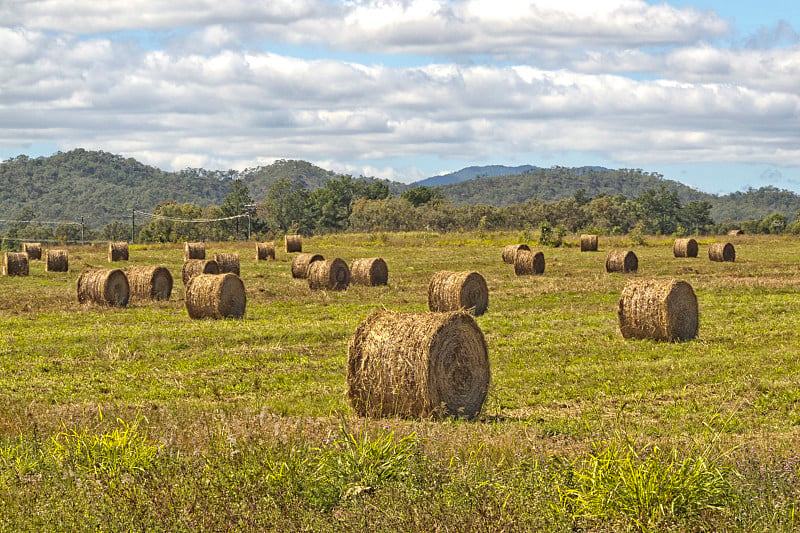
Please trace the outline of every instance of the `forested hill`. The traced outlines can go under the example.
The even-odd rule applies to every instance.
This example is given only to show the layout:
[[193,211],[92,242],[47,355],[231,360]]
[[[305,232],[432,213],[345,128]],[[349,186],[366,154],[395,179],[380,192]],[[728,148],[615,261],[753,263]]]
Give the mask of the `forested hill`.
[[[18,219],[23,215],[40,220],[64,220],[77,221],[83,216],[90,227],[100,227],[110,222],[128,217],[133,209],[152,211],[158,204],[169,201],[195,204],[201,206],[220,205],[230,191],[232,179],[241,179],[255,202],[263,200],[272,184],[283,177],[298,183],[310,191],[320,187],[338,174],[302,161],[280,160],[271,165],[258,167],[239,172],[234,170],[220,171],[192,168],[176,172],[167,172],[112,153],[77,149],[67,152],[60,152],[48,157],[29,158],[23,155],[0,163],[0,219]],[[406,188],[402,184],[384,181],[394,193],[401,192]]]
[[676,193],[683,204],[693,201],[708,201],[712,206],[711,215],[714,220],[720,222],[727,220],[738,221],[760,219],[777,212],[783,214],[792,220],[800,209],[800,196],[793,192],[771,187],[766,187],[719,196],[702,192],[678,182],[665,179],[658,174],[628,169],[613,170],[594,167],[584,167],[577,169],[562,167],[554,167],[549,169],[535,168],[519,174],[486,178],[482,177],[441,186],[441,191],[446,199],[456,204],[483,204],[501,207],[521,203],[532,197],[551,202],[572,197],[581,189],[589,199],[603,194],[612,195],[622,194],[628,198],[634,198],[649,189],[658,189],[663,186]]
[[103,224],[126,217],[134,208],[149,209],[166,200],[195,203],[205,206],[219,203],[227,192],[229,186],[225,181],[210,177],[200,179],[179,173],[169,173],[140,163],[136,160],[105,152],[78,149],[67,152],[59,152],[49,157],[29,158],[23,155],[0,163],[0,219],[18,218],[25,212],[39,220],[79,220],[82,215],[89,225]]
[[664,179],[659,175],[637,170],[624,169],[618,170],[587,168],[575,169],[563,167],[554,167],[549,169],[535,168],[520,174],[508,175],[489,178],[479,178],[442,186],[441,189],[446,198],[456,204],[486,204],[501,207],[521,203],[532,197],[550,202],[574,196],[580,190],[584,190],[587,196],[612,195],[622,194],[629,198],[638,196],[648,189],[657,189],[664,185],[677,193],[681,201],[703,200],[712,201],[715,196],[698,191],[678,182]]
[[[158,204],[170,201],[195,204],[200,206],[221,205],[235,179],[241,179],[254,203],[263,201],[273,184],[282,179],[301,184],[309,193],[341,175],[303,161],[279,160],[272,164],[244,170],[211,171],[199,168],[168,172],[107,152],[76,149],[46,157],[30,158],[23,155],[0,163],[0,219],[19,220],[22,215],[41,220],[80,220],[82,215],[90,227],[100,227],[113,221],[126,219],[133,208],[151,212]],[[596,167],[567,168],[509,167],[494,166],[465,169],[459,176],[472,175],[477,178],[441,186],[445,198],[456,204],[477,204],[503,206],[522,203],[533,197],[550,202],[575,196],[582,189],[586,198],[593,198],[603,194],[636,197],[648,190],[664,186],[676,192],[681,202],[706,201],[712,205],[711,216],[717,222],[760,219],[777,212],[793,220],[800,206],[800,196],[792,192],[769,187],[721,196],[710,195],[652,173],[631,169],[613,170]],[[410,186],[380,179],[396,196]],[[493,171],[525,169],[514,175],[487,177]],[[357,178],[372,181],[376,178]]]

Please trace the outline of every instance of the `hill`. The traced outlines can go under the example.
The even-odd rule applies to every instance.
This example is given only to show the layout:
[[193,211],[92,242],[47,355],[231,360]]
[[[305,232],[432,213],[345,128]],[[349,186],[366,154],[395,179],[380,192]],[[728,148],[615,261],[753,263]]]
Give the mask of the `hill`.
[[[83,216],[89,228],[99,228],[113,221],[128,218],[133,209],[149,211],[167,200],[204,206],[220,205],[229,192],[232,180],[241,179],[255,202],[263,200],[272,184],[283,177],[301,183],[310,191],[322,186],[325,182],[340,175],[303,161],[281,160],[267,166],[261,166],[239,172],[234,170],[216,171],[199,168],[190,168],[177,172],[169,172],[145,165],[133,159],[105,152],[77,149],[66,152],[59,152],[48,157],[31,158],[22,155],[0,163],[0,219],[11,220],[29,212],[36,220],[80,220]],[[395,194],[407,188],[402,184],[382,180]],[[369,181],[379,181],[374,178],[358,178]]]
[[467,167],[458,171],[431,177],[425,179],[412,184],[413,187],[424,186],[432,187],[452,184],[474,179],[489,178],[493,177],[510,175],[521,174],[538,168],[530,165],[526,165],[511,167],[500,165],[492,165],[490,166],[473,166]]

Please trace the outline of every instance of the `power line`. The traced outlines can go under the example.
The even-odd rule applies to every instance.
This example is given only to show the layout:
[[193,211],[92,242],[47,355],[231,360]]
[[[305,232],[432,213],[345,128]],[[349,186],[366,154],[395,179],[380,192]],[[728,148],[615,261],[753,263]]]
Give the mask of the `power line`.
[[176,222],[187,223],[203,223],[225,221],[241,218],[248,217],[251,215],[245,214],[236,215],[228,217],[212,219],[190,219],[170,217],[134,210],[134,213],[154,219]]
[[32,220],[0,219],[0,223],[19,223],[32,224],[32,223],[57,225],[61,224],[82,226],[83,224],[81,222],[69,221],[54,221]]

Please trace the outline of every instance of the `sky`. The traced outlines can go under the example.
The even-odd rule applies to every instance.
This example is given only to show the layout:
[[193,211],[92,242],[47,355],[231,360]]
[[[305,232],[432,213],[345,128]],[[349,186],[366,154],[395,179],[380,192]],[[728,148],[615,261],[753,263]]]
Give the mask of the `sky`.
[[598,166],[642,169],[714,194],[770,185],[800,192],[800,12],[785,1],[644,0],[275,0],[0,0],[0,158],[45,156],[75,148],[110,151],[169,171],[193,167],[242,170],[282,159],[302,159],[333,171],[411,182],[474,165]]

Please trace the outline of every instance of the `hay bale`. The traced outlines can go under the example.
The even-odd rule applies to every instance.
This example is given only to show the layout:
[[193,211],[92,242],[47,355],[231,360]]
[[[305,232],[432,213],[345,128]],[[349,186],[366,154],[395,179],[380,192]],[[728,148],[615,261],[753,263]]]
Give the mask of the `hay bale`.
[[693,339],[698,333],[698,308],[697,299],[691,286],[688,282],[672,279],[663,280],[649,279],[631,280],[623,290],[618,306],[619,328],[624,338],[642,338],[666,341],[681,341]]
[[184,262],[194,259],[198,259],[205,260],[206,254],[205,243],[199,242],[192,243],[186,242],[184,246],[183,258]]
[[50,272],[67,272],[69,264],[67,250],[61,249],[48,249],[45,254],[45,271]]
[[287,253],[302,252],[302,235],[285,235],[285,248]]
[[379,258],[358,258],[353,260],[350,266],[351,283],[369,286],[388,285],[388,268],[386,263],[383,259]]
[[108,251],[108,262],[127,261],[129,258],[129,251],[127,242],[109,242]]
[[730,243],[718,243],[712,243],[709,247],[708,253],[710,261],[725,262],[731,262],[735,261],[735,247]]
[[220,269],[218,264],[215,260],[195,259],[191,259],[184,262],[182,269],[182,279],[184,286],[187,286],[192,277],[202,274],[220,274]]
[[169,300],[173,285],[173,278],[169,270],[163,266],[134,266],[128,268],[126,271],[132,298],[143,300]]
[[729,230],[728,235],[731,236],[739,236],[744,235],[744,231],[740,229],[731,229],[733,230]]
[[22,251],[28,255],[28,260],[41,260],[42,256],[42,247],[41,243],[28,242],[30,243],[23,243],[22,247]]
[[503,262],[509,264],[513,264],[517,253],[520,250],[530,250],[529,246],[525,244],[512,244],[504,246],[502,253],[502,258]]
[[675,239],[673,246],[673,253],[675,258],[696,258],[698,255],[698,244],[696,240],[692,238],[684,238],[680,239]]
[[28,255],[24,252],[5,252],[3,258],[2,274],[5,276],[29,276],[29,260]]
[[245,312],[246,302],[246,297],[244,285],[240,278],[231,272],[222,274],[201,274],[192,278],[186,288],[185,305],[190,318],[194,319],[211,318],[215,319],[230,318],[242,318]]
[[598,235],[594,234],[582,234],[580,237],[580,246],[581,252],[598,251],[598,247],[599,239]]
[[436,312],[444,312],[465,310],[476,316],[482,315],[488,309],[488,288],[485,280],[482,275],[477,272],[462,272],[440,271],[433,274],[428,287],[428,305],[430,310]]
[[350,283],[350,272],[348,266],[342,259],[337,258],[332,260],[328,260],[316,261],[309,264],[307,274],[308,283],[311,290],[335,290],[339,291],[347,289]]
[[613,272],[630,273],[638,271],[638,259],[634,252],[623,250],[613,250],[608,253],[606,260],[606,271],[610,273]]
[[256,261],[275,260],[275,249],[274,242],[266,242],[262,243],[256,243]]
[[516,255],[514,263],[515,274],[518,276],[522,275],[543,274],[545,267],[545,260],[543,252],[539,251],[535,252],[528,250],[521,250]]
[[324,260],[323,256],[319,254],[302,253],[293,257],[291,264],[291,273],[293,278],[299,279],[303,279],[307,278],[309,265],[314,262]]
[[490,372],[487,346],[482,332],[472,317],[464,312],[422,314],[386,311],[375,311],[357,327],[348,345],[347,392],[348,400],[355,411],[362,416],[381,417],[385,416],[430,417],[456,416],[473,417],[480,412],[489,388]]
[[125,273],[119,269],[86,269],[79,275],[77,286],[77,294],[79,303],[92,303],[117,307],[125,307],[129,301],[130,293],[130,287]]
[[218,263],[220,271],[219,273],[233,273],[240,277],[240,262],[238,253],[216,253],[214,256],[214,260]]

